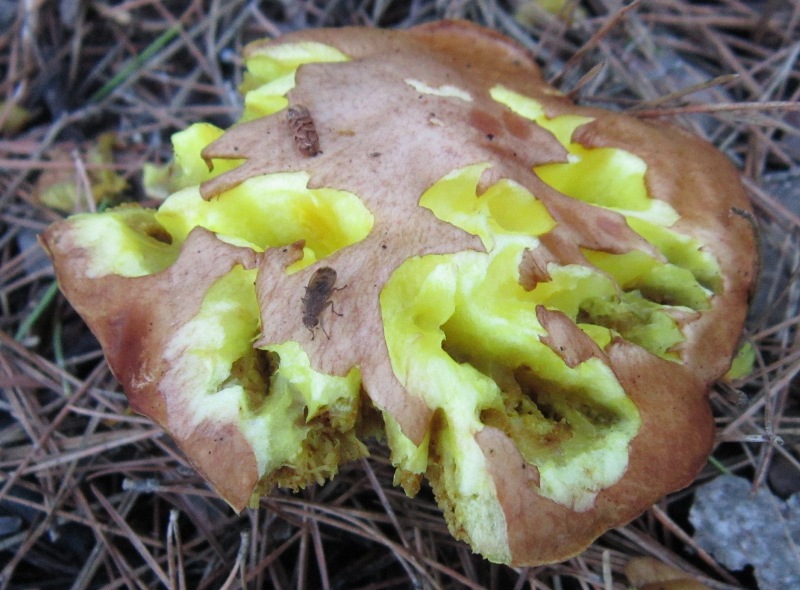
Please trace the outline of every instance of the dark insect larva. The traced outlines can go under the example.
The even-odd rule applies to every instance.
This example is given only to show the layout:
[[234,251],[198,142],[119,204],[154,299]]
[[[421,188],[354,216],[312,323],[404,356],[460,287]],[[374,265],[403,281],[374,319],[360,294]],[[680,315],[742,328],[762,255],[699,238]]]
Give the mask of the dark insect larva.
[[305,294],[302,298],[303,310],[303,324],[311,333],[313,341],[315,333],[314,329],[319,326],[325,335],[330,338],[321,320],[320,316],[326,307],[330,307],[332,312],[341,318],[342,314],[336,311],[330,298],[333,292],[342,290],[347,287],[335,288],[337,273],[332,267],[321,267],[312,275],[306,288]]
[[307,108],[301,105],[296,105],[288,108],[287,113],[287,120],[294,135],[294,141],[299,152],[304,156],[311,157],[321,153],[319,139],[315,124]]

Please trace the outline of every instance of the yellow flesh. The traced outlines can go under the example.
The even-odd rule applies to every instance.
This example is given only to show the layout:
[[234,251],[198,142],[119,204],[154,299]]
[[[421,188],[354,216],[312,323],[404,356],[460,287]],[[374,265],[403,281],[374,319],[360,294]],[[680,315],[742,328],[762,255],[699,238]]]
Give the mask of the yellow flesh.
[[[645,165],[637,156],[614,148],[588,149],[570,141],[574,130],[591,119],[570,115],[548,120],[538,102],[499,86],[491,89],[491,97],[548,130],[569,150],[569,161],[534,169],[546,183],[573,198],[625,214],[631,227],[665,254],[666,263],[641,252],[614,254],[584,250],[591,266],[549,264],[550,279],[527,291],[518,284],[521,254],[556,224],[537,197],[511,180],[500,180],[477,198],[476,187],[489,162],[452,171],[422,195],[419,203],[441,219],[480,237],[487,251],[411,258],[396,269],[380,295],[383,327],[394,373],[406,388],[440,413],[435,450],[442,464],[440,480],[459,524],[470,538],[492,537],[504,518],[474,435],[487,424],[502,430],[515,441],[525,460],[539,469],[541,495],[579,510],[590,508],[598,491],[615,483],[626,471],[629,444],[640,426],[639,414],[610,369],[595,357],[572,368],[539,339],[547,334],[535,316],[538,304],[565,313],[602,349],[618,334],[675,363],[683,337],[669,311],[705,309],[720,282],[718,267],[699,242],[668,229],[678,217],[669,204],[648,197],[644,181]],[[84,247],[104,253],[92,262],[91,275],[141,276],[164,269],[175,260],[181,244],[193,227],[204,226],[226,241],[258,251],[304,239],[307,247],[298,269],[365,238],[372,228],[372,216],[357,196],[332,188],[308,190],[304,172],[257,176],[209,201],[201,200],[197,186],[211,174],[201,163],[200,151],[219,134],[201,123],[175,138],[181,187],[155,212],[131,208],[78,218]],[[169,349],[176,362],[170,378],[181,379],[195,420],[237,414],[245,435],[252,444],[262,476],[279,467],[295,466],[309,482],[319,479],[314,467],[300,467],[299,451],[315,416],[326,411],[339,432],[352,431],[361,384],[357,368],[344,378],[315,373],[299,343],[287,342],[267,348],[279,358],[278,371],[268,374],[262,352],[251,349],[260,327],[252,273],[237,267],[210,289],[197,316],[176,334]],[[346,60],[338,50],[314,42],[261,48],[249,57],[245,120],[278,112],[284,106],[299,64]],[[419,475],[429,470],[430,435],[416,448],[388,414],[385,421],[393,460],[401,471]],[[406,81],[444,99],[467,100],[469,95],[451,87],[427,88],[421,81]],[[475,547],[491,559],[506,562],[508,549],[500,537],[493,546]],[[330,459],[316,456],[317,467]]]

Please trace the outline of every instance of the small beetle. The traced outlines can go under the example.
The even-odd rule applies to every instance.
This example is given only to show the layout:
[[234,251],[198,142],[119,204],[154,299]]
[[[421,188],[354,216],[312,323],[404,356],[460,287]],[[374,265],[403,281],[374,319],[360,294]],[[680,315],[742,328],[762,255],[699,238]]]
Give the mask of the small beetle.
[[340,288],[334,287],[338,275],[332,267],[321,267],[313,273],[306,288],[305,293],[301,300],[303,305],[303,324],[311,333],[313,341],[315,334],[314,329],[319,326],[328,339],[330,337],[323,324],[320,317],[326,307],[330,307],[332,312],[341,318],[342,314],[336,311],[330,298],[333,292],[345,289],[347,285]]
[[304,106],[300,105],[296,105],[288,108],[287,113],[287,121],[294,135],[295,144],[299,152],[303,155],[309,157],[313,157],[321,153],[319,139],[315,124],[308,109]]

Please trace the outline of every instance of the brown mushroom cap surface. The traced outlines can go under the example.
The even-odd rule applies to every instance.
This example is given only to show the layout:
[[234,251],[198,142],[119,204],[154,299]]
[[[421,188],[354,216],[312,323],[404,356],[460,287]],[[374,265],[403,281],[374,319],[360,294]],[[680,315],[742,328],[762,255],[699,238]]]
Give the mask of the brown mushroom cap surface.
[[[247,46],[245,58],[252,61],[316,44],[337,49],[347,60],[300,64],[286,96],[289,105],[303,106],[301,123],[287,119],[284,109],[234,125],[201,152],[207,162],[242,162],[194,187],[198,207],[215,207],[260,179],[306,177],[306,190],[337,203],[355,196],[372,219],[363,236],[326,252],[308,266],[287,271],[319,237],[300,235],[247,247],[204,221],[180,238],[166,229],[167,203],[156,220],[135,208],[118,218],[166,253],[162,265],[122,275],[96,262],[100,246],[76,232],[73,220],[57,223],[42,235],[64,292],[97,336],[134,409],[162,424],[215,489],[237,510],[273,485],[304,485],[283,475],[317,472],[294,465],[268,471],[254,440],[269,444],[269,432],[253,434],[257,420],[245,428],[236,413],[197,419],[190,391],[195,382],[172,368],[194,353],[182,335],[207,302],[206,293],[237,268],[237,290],[253,287],[253,303],[241,304],[259,317],[250,338],[260,352],[298,342],[309,363],[305,374],[349,379],[356,368],[364,392],[384,415],[399,479],[412,494],[422,474],[429,478],[453,533],[493,560],[522,566],[558,561],[578,553],[606,530],[631,520],[663,495],[689,484],[706,460],[713,441],[713,421],[707,398],[708,386],[729,368],[744,320],[755,261],[755,244],[749,223],[733,211],[750,209],[734,166],[709,144],[675,127],[577,106],[545,83],[530,54],[503,36],[470,23],[445,21],[401,31],[354,28],[304,31]],[[595,451],[580,443],[576,421],[611,438],[618,423],[634,431],[623,442],[618,477],[572,495],[544,481],[568,469],[569,452]],[[584,194],[593,182],[573,183],[569,165],[602,153],[642,167],[644,195],[631,213],[613,199],[614,180],[598,181],[598,202]],[[318,409],[326,417],[308,448],[311,464],[323,457],[329,470],[365,453],[355,434],[358,409],[353,405],[344,410]],[[235,386],[256,387],[239,415],[256,416],[275,387],[272,361],[248,352]],[[497,308],[518,310],[530,323],[512,331],[471,333],[472,326],[507,321],[472,309],[469,299],[487,296],[495,286],[510,299]],[[325,266],[336,270],[316,308],[324,333],[303,320],[313,274]],[[529,330],[542,364],[510,360]],[[547,444],[524,432],[523,406],[535,415]],[[664,322],[676,339],[646,332],[648,318]],[[477,401],[469,406],[458,380],[470,377]],[[593,399],[591,373],[608,380],[598,402]],[[558,396],[568,398],[569,415],[547,409]],[[575,294],[560,282],[591,285],[598,293]],[[516,199],[520,214],[504,215],[503,199]],[[644,277],[627,277],[630,264],[644,264]],[[675,215],[667,224],[653,220],[659,210]],[[575,377],[569,385],[554,382],[555,374]],[[441,307],[423,301],[428,288]],[[465,474],[474,459],[480,474]],[[688,288],[670,283],[686,277]],[[464,491],[478,485],[473,500]],[[428,361],[420,351],[437,350]]]

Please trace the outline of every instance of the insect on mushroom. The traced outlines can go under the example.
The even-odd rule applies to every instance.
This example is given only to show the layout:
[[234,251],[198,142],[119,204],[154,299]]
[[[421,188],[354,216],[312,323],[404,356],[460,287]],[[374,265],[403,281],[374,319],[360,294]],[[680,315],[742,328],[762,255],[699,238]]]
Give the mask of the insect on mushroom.
[[311,333],[313,341],[315,333],[314,329],[319,326],[325,335],[330,338],[320,317],[325,308],[329,307],[333,313],[341,317],[343,315],[336,311],[330,298],[333,292],[345,289],[347,285],[340,288],[335,287],[337,272],[332,267],[322,267],[314,272],[305,290],[305,294],[302,298],[303,310],[303,324]]
[[303,155],[309,157],[313,157],[322,152],[320,148],[319,137],[313,120],[308,109],[304,106],[300,105],[296,105],[288,108],[287,113],[287,120],[290,127],[293,132],[295,144],[299,152]]

